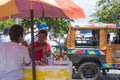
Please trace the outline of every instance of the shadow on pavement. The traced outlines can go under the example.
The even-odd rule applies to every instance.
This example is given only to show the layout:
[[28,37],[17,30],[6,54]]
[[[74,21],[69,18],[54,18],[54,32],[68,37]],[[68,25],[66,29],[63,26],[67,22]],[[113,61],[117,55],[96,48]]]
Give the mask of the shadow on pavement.
[[[101,74],[99,78],[96,80],[120,80],[120,74],[108,73],[105,75]],[[79,74],[72,74],[72,79],[77,80],[83,80],[85,79],[80,79],[78,75]]]

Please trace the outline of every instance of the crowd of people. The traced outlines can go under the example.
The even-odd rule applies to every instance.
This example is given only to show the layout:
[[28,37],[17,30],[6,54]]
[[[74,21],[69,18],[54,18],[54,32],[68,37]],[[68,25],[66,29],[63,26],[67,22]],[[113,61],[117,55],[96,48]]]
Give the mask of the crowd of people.
[[[24,65],[30,65],[31,63],[32,46],[31,40],[30,41],[29,39],[27,43],[27,38],[24,36],[24,30],[23,26],[19,25],[16,25],[16,24],[12,26],[8,29],[9,28],[4,29],[4,33],[3,37],[4,37],[2,41],[3,41],[0,45],[0,80],[22,80],[22,73],[23,75],[22,70]],[[34,53],[35,57],[35,61],[39,62],[40,65],[47,65],[48,63],[48,57],[50,57],[52,53],[51,47],[48,41],[47,40],[48,31],[45,29],[38,29],[38,35],[36,32],[36,38],[34,42],[34,49],[35,49]],[[29,36],[31,38],[30,33]],[[29,34],[25,35],[27,36]],[[3,75],[7,74],[6,75],[6,76]],[[17,74],[20,73],[19,75]]]

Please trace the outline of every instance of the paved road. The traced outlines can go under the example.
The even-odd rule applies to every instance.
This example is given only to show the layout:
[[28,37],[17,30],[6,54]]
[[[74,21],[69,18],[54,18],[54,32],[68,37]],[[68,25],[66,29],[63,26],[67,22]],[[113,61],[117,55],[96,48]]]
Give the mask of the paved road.
[[[111,71],[107,72],[107,75],[105,75],[101,74],[99,79],[97,80],[120,80],[120,70],[109,70]],[[82,79],[72,79],[75,80],[84,80]]]

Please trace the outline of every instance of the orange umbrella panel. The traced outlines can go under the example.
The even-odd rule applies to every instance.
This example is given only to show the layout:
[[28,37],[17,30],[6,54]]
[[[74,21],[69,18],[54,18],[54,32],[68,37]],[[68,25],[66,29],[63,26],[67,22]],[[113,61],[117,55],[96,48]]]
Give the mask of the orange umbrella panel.
[[19,12],[17,7],[16,4],[15,0],[0,0],[0,18],[14,14],[18,13]]

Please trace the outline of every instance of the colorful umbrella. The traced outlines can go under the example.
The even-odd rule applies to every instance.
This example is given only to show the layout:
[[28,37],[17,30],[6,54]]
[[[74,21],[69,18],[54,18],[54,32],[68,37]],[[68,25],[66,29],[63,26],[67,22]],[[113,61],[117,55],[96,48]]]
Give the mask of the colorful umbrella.
[[[74,1],[68,0],[63,0],[65,1],[61,0],[0,0],[0,18],[6,16],[11,15],[13,16],[11,17],[16,18],[29,18],[30,16],[30,1],[32,1],[32,4],[31,5],[34,11],[34,17],[39,17],[43,16],[48,17],[63,18],[68,18],[72,19],[77,18],[83,18],[85,17],[83,9],[73,2]],[[16,15],[12,15],[13,14],[14,14]]]

